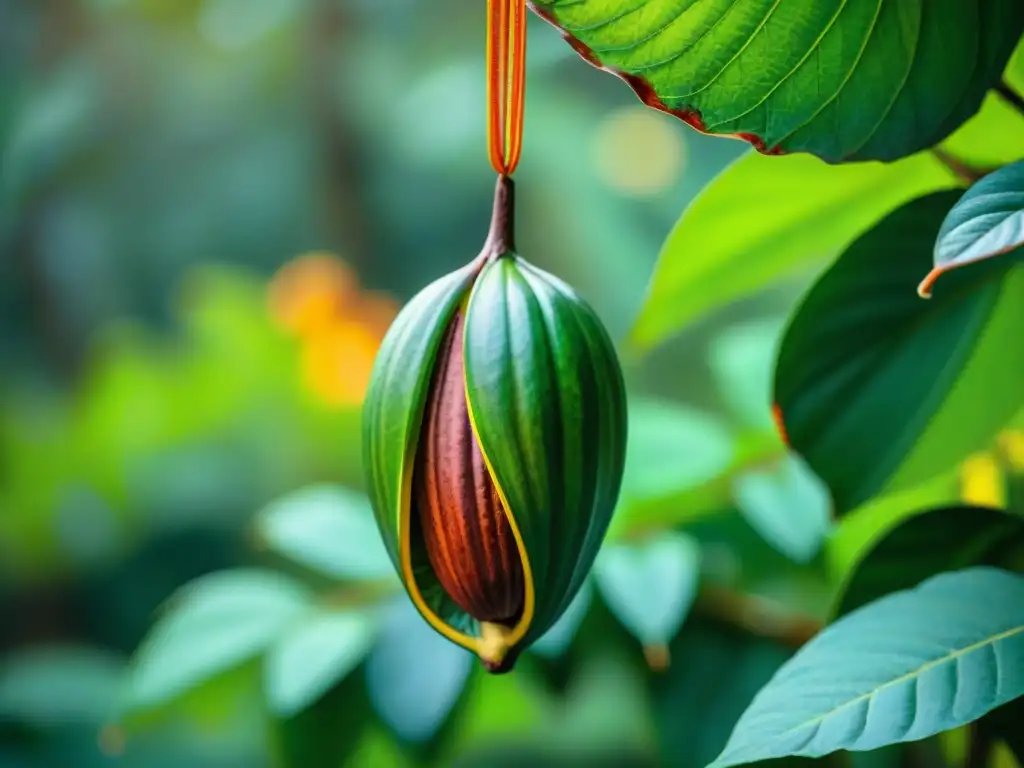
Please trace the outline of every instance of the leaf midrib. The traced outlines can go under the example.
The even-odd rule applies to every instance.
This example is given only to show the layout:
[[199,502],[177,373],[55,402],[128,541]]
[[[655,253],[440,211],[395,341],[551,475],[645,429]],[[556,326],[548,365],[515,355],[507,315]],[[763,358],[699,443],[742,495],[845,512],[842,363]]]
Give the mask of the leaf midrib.
[[836,706],[829,711],[808,719],[780,733],[772,740],[778,740],[806,728],[818,726],[842,710],[869,700],[884,690],[916,678],[929,670],[950,662],[974,652],[989,645],[993,645],[1024,632],[1024,623],[995,634],[938,658],[923,664],[914,670],[884,683],[867,692]]

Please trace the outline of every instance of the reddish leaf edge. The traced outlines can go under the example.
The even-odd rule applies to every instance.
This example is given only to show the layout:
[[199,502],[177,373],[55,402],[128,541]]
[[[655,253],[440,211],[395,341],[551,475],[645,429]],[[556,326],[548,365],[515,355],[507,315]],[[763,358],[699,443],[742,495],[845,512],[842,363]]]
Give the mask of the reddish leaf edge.
[[678,118],[695,130],[705,135],[740,140],[746,142],[759,153],[770,156],[781,156],[789,153],[780,146],[768,147],[763,139],[756,134],[744,132],[736,133],[717,133],[706,130],[700,111],[690,108],[682,108],[672,109],[663,102],[654,89],[644,78],[604,64],[591,48],[560,26],[552,13],[537,6],[534,0],[526,0],[528,6],[533,13],[553,26],[580,57],[593,67],[613,75],[627,84],[644,105]]

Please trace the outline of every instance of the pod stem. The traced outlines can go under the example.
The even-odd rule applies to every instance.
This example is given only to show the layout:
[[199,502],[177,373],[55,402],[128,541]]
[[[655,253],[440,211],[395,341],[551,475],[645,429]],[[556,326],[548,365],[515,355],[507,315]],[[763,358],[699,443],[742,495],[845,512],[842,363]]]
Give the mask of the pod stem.
[[481,256],[483,260],[490,261],[498,258],[506,253],[515,251],[514,231],[515,219],[515,186],[513,181],[508,175],[499,175],[496,182],[495,193],[490,229]]

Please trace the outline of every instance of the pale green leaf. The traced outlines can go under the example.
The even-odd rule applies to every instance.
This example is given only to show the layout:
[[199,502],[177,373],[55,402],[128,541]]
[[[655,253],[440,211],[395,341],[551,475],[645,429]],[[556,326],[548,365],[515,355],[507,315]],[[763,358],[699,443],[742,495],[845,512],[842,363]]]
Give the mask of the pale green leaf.
[[265,687],[271,709],[279,716],[288,717],[310,704],[359,664],[372,645],[375,627],[371,616],[366,613],[324,611],[311,615],[285,634],[269,649],[265,661]]
[[597,585],[607,605],[629,630],[645,645],[666,645],[678,631],[696,598],[700,574],[700,549],[695,540],[680,532],[667,532],[655,538],[635,544],[615,543],[607,545],[601,552],[596,562],[594,572]]
[[367,580],[393,578],[394,571],[374,519],[367,496],[340,486],[316,485],[291,493],[270,504],[259,513],[256,523],[257,534],[271,548],[295,561],[333,577]]
[[751,151],[727,167],[690,203],[663,246],[644,304],[632,330],[631,342],[642,351],[657,345],[706,314],[753,293],[782,278],[793,277],[822,264],[886,212],[924,193],[956,185],[956,178],[930,154],[924,153],[889,164],[870,162],[833,167],[811,156],[767,157]]
[[183,588],[172,600],[165,613],[157,622],[135,656],[129,682],[128,705],[134,708],[150,707],[166,703],[188,690],[258,655],[297,620],[311,605],[311,597],[300,584],[279,574],[257,570],[236,570],[216,573],[201,578]]
[[847,614],[810,641],[763,687],[738,722],[723,752],[711,765],[718,768],[792,755],[816,758],[841,749],[864,751],[895,743],[919,740],[973,721],[1024,693],[1024,576],[984,566],[938,575],[907,591],[895,593]]

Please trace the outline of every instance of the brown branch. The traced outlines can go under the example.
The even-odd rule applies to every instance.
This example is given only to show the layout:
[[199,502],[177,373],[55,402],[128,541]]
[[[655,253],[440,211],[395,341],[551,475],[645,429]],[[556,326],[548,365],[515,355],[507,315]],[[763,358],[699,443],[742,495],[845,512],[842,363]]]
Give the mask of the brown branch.
[[995,169],[987,168],[980,168],[969,164],[949,153],[937,145],[930,150],[934,157],[938,160],[960,180],[969,187]]
[[1024,97],[1009,85],[1005,79],[1000,81],[995,85],[994,90],[1007,102],[1024,116]]
[[770,599],[744,594],[718,585],[705,585],[700,591],[694,609],[697,613],[733,626],[756,636],[776,641],[791,648],[798,649],[820,632],[823,626],[822,622],[811,616],[792,611]]

